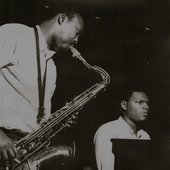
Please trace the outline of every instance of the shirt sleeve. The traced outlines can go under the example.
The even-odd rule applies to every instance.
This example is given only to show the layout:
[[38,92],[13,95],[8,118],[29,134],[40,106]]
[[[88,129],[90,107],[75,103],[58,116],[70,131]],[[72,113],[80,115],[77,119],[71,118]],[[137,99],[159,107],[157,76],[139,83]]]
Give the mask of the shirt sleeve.
[[112,149],[111,134],[109,134],[109,130],[103,128],[99,128],[95,135],[94,139],[95,151],[96,161],[98,170],[114,170],[115,158],[114,154],[112,153]]
[[16,48],[17,44],[15,40],[14,36],[11,35],[11,33],[10,31],[8,35],[6,28],[5,30],[6,27],[0,27],[0,68],[1,68],[7,65],[12,64],[12,59],[15,53]]

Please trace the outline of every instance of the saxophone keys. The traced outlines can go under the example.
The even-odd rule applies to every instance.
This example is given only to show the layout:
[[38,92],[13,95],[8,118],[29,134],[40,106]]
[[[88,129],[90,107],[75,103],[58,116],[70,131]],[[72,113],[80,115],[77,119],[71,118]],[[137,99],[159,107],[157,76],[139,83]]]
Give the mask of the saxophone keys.
[[20,152],[20,157],[24,157],[24,155],[25,155],[29,152],[25,149],[22,149]]
[[31,142],[28,147],[28,151],[31,151],[35,149],[36,148],[36,144],[33,142]]

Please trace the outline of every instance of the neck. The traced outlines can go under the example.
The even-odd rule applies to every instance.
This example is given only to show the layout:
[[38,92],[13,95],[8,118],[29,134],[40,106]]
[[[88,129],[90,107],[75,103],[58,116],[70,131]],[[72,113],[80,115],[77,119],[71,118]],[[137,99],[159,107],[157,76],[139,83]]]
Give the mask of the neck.
[[51,31],[52,25],[52,21],[46,21],[42,23],[39,25],[39,26],[42,33],[46,41],[48,48],[50,48],[52,36],[52,29]]
[[125,115],[123,115],[123,118],[125,121],[131,128],[134,132],[136,134],[138,130],[138,128],[135,122],[130,119]]

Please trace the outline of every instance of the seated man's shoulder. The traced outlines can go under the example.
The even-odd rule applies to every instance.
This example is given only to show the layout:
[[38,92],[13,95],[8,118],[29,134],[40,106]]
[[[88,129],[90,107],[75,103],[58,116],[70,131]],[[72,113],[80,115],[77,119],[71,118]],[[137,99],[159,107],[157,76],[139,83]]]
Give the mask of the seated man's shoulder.
[[106,134],[104,135],[109,134],[112,132],[113,133],[115,129],[116,131],[118,124],[118,120],[112,120],[114,121],[110,121],[104,124],[99,127],[96,133],[101,134]]
[[142,138],[142,139],[146,140],[150,140],[151,138],[149,134],[145,131],[142,129],[140,131]]

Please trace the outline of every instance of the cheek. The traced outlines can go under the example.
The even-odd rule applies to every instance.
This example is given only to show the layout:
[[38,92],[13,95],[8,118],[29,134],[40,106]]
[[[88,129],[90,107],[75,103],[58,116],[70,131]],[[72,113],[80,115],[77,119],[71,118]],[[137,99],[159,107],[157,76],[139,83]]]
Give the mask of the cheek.
[[63,43],[66,43],[73,40],[74,39],[73,36],[68,35],[70,34],[66,34],[64,35],[63,35],[62,39],[61,39]]
[[131,117],[135,117],[139,115],[140,111],[140,109],[139,108],[134,106],[130,106],[128,109],[129,111],[129,115],[131,115]]
[[75,32],[71,27],[67,27],[69,28],[64,29],[62,33],[62,37],[63,41],[66,41],[74,39],[75,33]]

